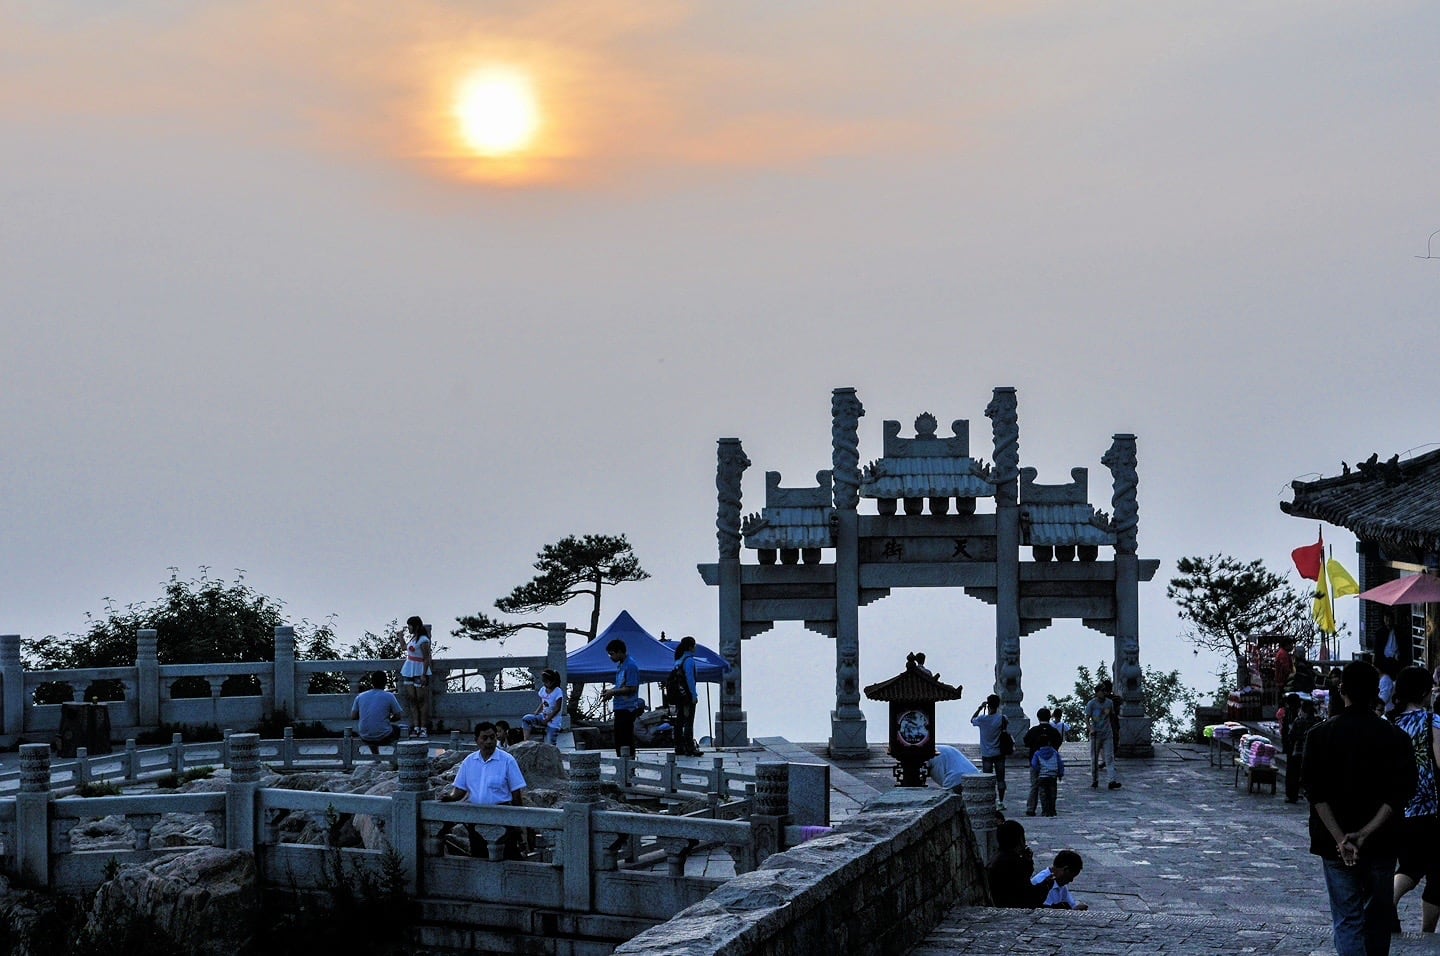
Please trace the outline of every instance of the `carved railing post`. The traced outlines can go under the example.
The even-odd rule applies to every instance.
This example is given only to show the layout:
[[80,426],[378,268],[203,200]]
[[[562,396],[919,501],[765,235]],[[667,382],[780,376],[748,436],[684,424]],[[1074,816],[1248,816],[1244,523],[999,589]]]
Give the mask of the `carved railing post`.
[[407,892],[413,894],[421,892],[422,848],[421,805],[429,790],[429,773],[428,742],[419,740],[401,740],[395,746],[399,771],[397,790],[392,795],[392,816],[389,832],[392,847],[402,860]]
[[7,746],[12,745],[24,732],[24,718],[28,702],[24,694],[24,672],[20,654],[20,634],[0,635],[0,674],[4,674],[0,686],[0,697],[3,701],[3,712],[0,716],[0,741],[4,741]]
[[23,744],[20,748],[20,788],[16,796],[16,820],[15,829],[17,868],[20,877],[33,888],[48,888],[50,884],[49,870],[50,848],[50,807],[53,797],[50,778],[50,747],[46,744]]
[[[591,909],[593,896],[593,873],[598,868],[593,860],[593,803],[573,800],[563,804],[563,829],[558,856],[562,869],[563,905],[565,909],[574,912],[587,912]],[[598,792],[598,759],[595,764],[597,796]],[[598,758],[598,752],[587,752],[586,757],[591,753]],[[572,756],[582,756],[578,752]]]
[[296,699],[295,648],[295,635],[293,626],[276,626],[274,633],[274,711],[284,715],[287,723],[297,719]]
[[996,780],[992,773],[966,774],[962,779],[961,789],[966,811],[982,860],[990,860],[997,849],[996,836],[999,820],[996,808],[997,796]]
[[230,763],[230,781],[226,786],[225,845],[227,849],[256,852],[257,795],[260,776],[259,749],[259,735],[255,733],[231,734],[228,740]]
[[785,825],[789,807],[788,763],[775,761],[763,761],[756,764],[756,785],[754,809],[750,817],[755,861],[760,861],[783,849],[783,829]]
[[590,804],[598,803],[601,795],[601,754],[597,751],[575,751],[570,755],[569,772],[570,797],[568,802]]
[[138,629],[136,641],[136,664],[137,672],[136,709],[138,726],[146,730],[157,729],[161,724],[160,707],[160,685],[158,655],[158,638],[156,629]]

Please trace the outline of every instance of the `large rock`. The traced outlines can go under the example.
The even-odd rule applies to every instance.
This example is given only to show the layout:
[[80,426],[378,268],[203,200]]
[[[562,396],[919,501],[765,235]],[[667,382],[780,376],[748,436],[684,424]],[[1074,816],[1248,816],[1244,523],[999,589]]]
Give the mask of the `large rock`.
[[87,933],[96,935],[137,916],[199,956],[231,956],[245,947],[258,913],[255,863],[251,853],[208,847],[184,854],[153,860],[143,865],[125,865],[98,890],[88,918]]
[[41,893],[13,887],[4,876],[0,876],[0,952],[10,956],[51,956],[64,951],[72,940],[76,906],[73,898],[57,894]]
[[528,787],[550,789],[564,789],[563,781],[567,779],[567,774],[563,766],[561,752],[557,747],[538,741],[527,741],[515,745],[509,750],[519,765]]

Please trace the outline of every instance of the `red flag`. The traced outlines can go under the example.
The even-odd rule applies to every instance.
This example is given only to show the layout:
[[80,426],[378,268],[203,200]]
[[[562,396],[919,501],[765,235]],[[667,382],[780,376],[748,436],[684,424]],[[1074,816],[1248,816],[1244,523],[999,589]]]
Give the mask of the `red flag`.
[[1299,573],[1302,577],[1311,580],[1318,580],[1324,556],[1323,533],[1322,531],[1316,544],[1298,548],[1292,551],[1292,558]]

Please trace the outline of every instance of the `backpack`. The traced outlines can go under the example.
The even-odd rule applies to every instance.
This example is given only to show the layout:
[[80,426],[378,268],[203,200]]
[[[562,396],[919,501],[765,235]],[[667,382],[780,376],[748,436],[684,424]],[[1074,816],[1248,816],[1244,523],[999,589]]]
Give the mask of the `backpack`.
[[1037,751],[1036,755],[1038,768],[1038,776],[1043,779],[1057,778],[1060,770],[1060,760],[1058,752],[1052,747],[1047,747]]
[[1002,717],[1001,731],[998,738],[999,751],[1001,756],[1009,756],[1013,754],[1015,749],[1015,744],[1012,736],[1008,731],[1008,719]]
[[689,687],[684,665],[685,659],[678,661],[666,677],[663,684],[664,695],[670,704],[687,704],[692,703],[694,699]]

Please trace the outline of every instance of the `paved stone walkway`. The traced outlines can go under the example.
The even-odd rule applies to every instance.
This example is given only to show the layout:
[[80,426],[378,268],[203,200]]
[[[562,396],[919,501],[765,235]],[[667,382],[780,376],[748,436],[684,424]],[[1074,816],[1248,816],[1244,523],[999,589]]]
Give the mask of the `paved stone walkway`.
[[[1077,897],[1091,907],[1086,913],[957,908],[911,956],[954,954],[1180,954],[1196,956],[1236,953],[1331,954],[1328,906],[1319,861],[1308,853],[1307,806],[1285,804],[1282,791],[1251,794],[1234,785],[1234,766],[1212,767],[1205,747],[1162,744],[1153,759],[1120,761],[1121,790],[1089,789],[1088,753],[1082,744],[1068,744],[1062,751],[1071,772],[1061,787],[1056,818],[1023,816],[1029,774],[1020,760],[1011,765],[1006,814],[1023,821],[1039,867],[1047,864],[1057,850],[1070,848],[1080,852],[1086,867],[1072,886]],[[1440,953],[1440,938],[1419,934],[1420,895],[1413,891],[1401,905],[1401,919],[1409,934],[1393,938],[1393,954]],[[889,774],[893,762],[877,747],[866,760],[830,762],[874,787],[894,786]],[[961,747],[979,764],[974,747]]]

